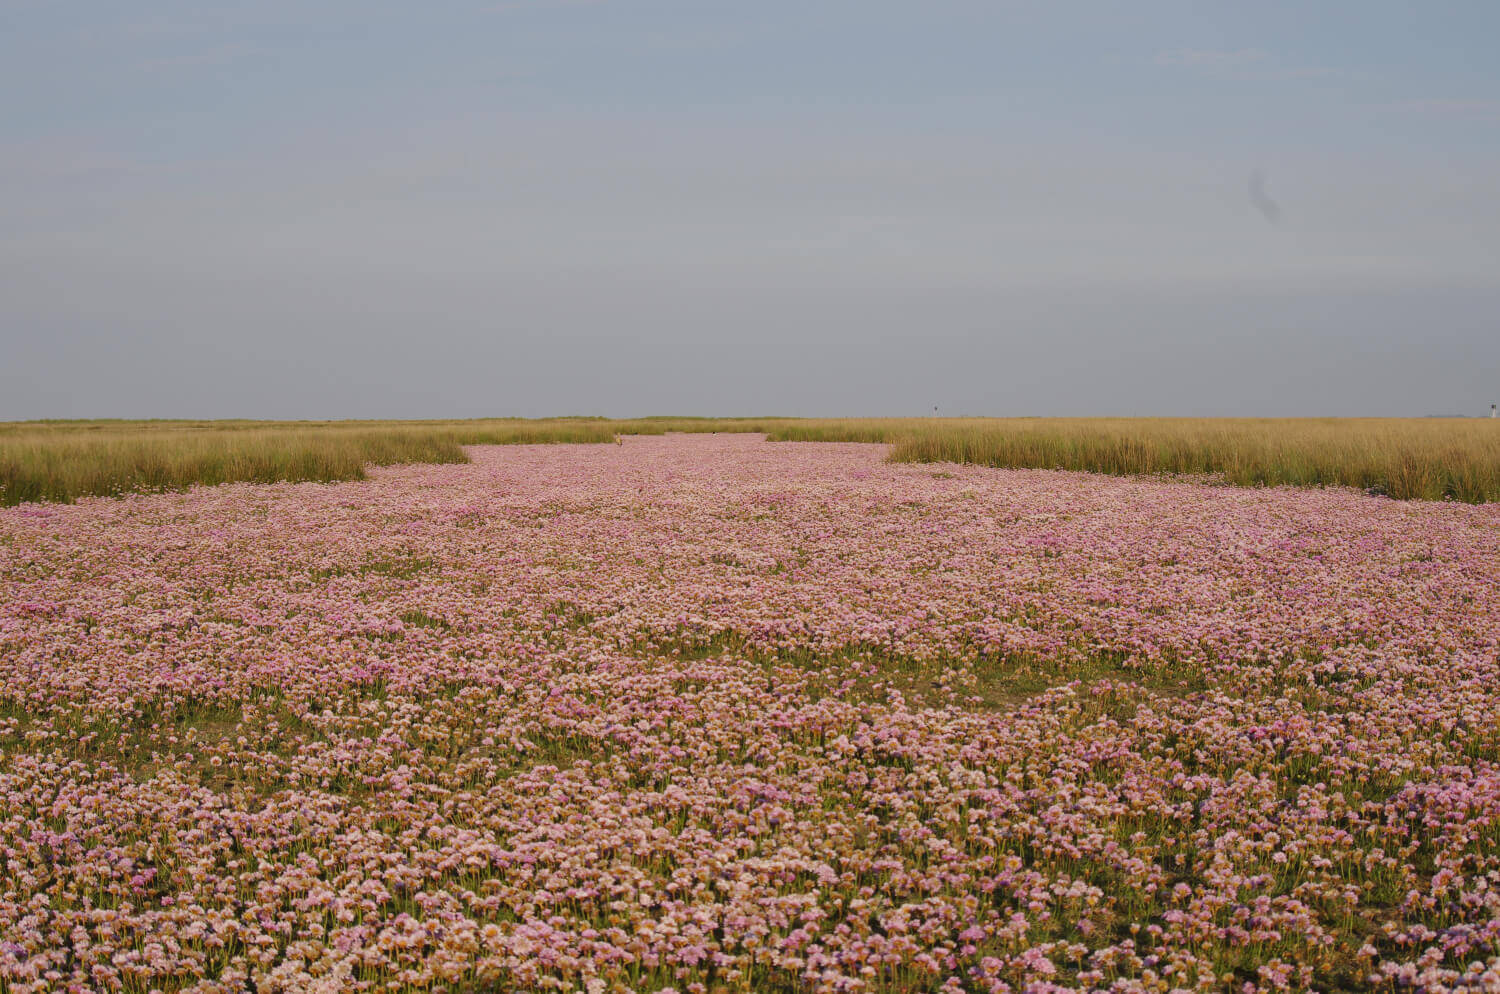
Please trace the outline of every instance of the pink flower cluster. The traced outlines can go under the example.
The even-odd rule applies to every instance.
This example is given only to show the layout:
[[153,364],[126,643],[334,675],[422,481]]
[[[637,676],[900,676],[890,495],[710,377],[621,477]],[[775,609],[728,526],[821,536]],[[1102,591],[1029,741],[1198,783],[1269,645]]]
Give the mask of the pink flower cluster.
[[1056,473],[884,464],[882,448],[705,435],[626,439],[624,445],[475,448],[473,464],[382,469],[362,483],[250,485],[0,512],[0,991],[677,991],[1500,991],[1500,507],[1391,502],[1340,491],[1257,490]]

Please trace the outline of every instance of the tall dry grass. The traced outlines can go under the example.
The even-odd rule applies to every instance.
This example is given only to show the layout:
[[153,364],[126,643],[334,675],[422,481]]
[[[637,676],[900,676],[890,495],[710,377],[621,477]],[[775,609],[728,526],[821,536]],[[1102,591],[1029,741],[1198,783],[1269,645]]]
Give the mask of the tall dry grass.
[[189,485],[234,482],[335,481],[364,478],[366,466],[408,463],[448,463],[468,461],[463,445],[553,442],[610,442],[615,434],[606,423],[570,419],[544,422],[506,421],[387,423],[141,422],[33,423],[0,425],[0,506],[33,501],[70,501],[78,497],[183,489]]
[[676,432],[762,432],[774,441],[890,442],[895,461],[967,463],[997,467],[1067,469],[1120,475],[1177,474],[1215,477],[1237,485],[1349,486],[1402,499],[1500,502],[1500,422],[1485,420],[1383,419],[836,419],[655,417],[629,420],[578,418],[403,422],[104,421],[0,423],[0,504],[177,489],[198,483],[358,480],[368,465],[466,461],[465,444],[604,443],[619,435]]
[[1117,475],[1185,475],[1211,477],[1240,486],[1345,486],[1399,499],[1452,500],[1474,503],[1500,502],[1500,421],[1485,419],[1219,419],[1082,418],[914,419],[757,419],[720,422],[674,421],[670,430],[762,430],[775,441],[890,442],[892,461],[965,463],[997,467],[1063,469]]
[[1153,474],[1207,475],[1240,486],[1346,486],[1399,499],[1454,500],[1480,504],[1500,500],[1500,422],[1476,419],[1018,419],[976,425],[919,427],[893,438],[892,460],[923,462],[949,461],[998,467],[1065,469],[1120,475]]

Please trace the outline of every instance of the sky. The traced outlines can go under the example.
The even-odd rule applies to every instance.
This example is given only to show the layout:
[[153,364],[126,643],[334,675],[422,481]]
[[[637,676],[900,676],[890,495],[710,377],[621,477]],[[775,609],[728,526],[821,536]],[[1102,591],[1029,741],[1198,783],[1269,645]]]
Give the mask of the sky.
[[1500,387],[1500,3],[961,0],[499,0],[465,3],[0,0],[0,417],[429,417],[585,415],[1373,415],[1486,414]]

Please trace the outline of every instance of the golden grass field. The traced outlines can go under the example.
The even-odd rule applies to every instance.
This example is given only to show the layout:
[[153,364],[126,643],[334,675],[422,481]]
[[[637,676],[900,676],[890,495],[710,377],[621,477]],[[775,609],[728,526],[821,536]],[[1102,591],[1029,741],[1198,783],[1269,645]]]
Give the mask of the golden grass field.
[[0,423],[0,505],[177,489],[198,483],[358,480],[367,465],[466,461],[465,444],[608,443],[618,435],[708,431],[765,432],[772,441],[889,442],[893,461],[966,463],[998,467],[1064,469],[1121,475],[1178,474],[1213,477],[1235,485],[1347,486],[1395,498],[1483,503],[1500,500],[1500,422],[1483,419],[1133,419],[1121,418],[911,419],[655,418],[624,420],[590,418],[305,422],[217,421],[65,421]]

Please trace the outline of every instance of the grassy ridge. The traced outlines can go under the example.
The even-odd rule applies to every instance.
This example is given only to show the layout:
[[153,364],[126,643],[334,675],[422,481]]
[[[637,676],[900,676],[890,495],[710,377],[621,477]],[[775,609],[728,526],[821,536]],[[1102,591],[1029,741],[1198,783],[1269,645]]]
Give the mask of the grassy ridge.
[[1217,477],[1238,485],[1351,486],[1401,499],[1449,499],[1480,503],[1500,500],[1500,423],[1484,420],[1370,419],[723,419],[656,417],[622,421],[588,418],[397,422],[109,421],[0,423],[0,504],[71,500],[80,496],[180,489],[195,483],[359,480],[367,465],[463,462],[465,444],[608,443],[618,434],[721,431],[766,433],[773,441],[890,442],[895,461],[967,463],[997,467],[1067,469],[1113,474],[1185,474]]

